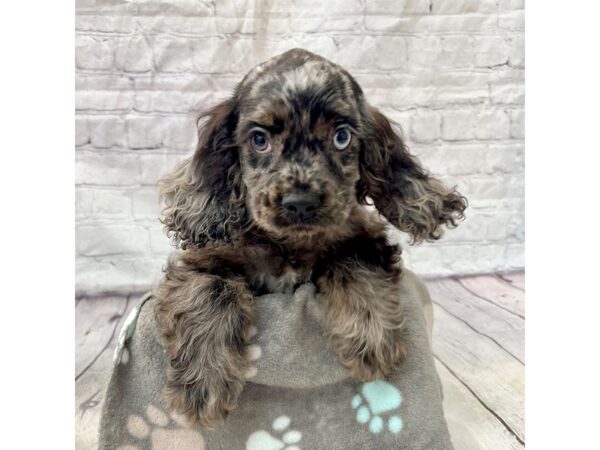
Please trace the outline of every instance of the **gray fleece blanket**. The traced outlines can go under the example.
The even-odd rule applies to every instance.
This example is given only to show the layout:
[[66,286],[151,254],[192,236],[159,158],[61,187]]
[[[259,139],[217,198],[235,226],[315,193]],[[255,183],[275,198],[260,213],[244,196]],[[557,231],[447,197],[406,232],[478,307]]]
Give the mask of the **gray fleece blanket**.
[[293,295],[270,294],[257,298],[258,318],[256,336],[249,350],[254,362],[237,409],[211,431],[187,427],[181,418],[170,413],[164,403],[162,395],[166,372],[167,358],[155,327],[151,294],[147,295],[132,313],[122,330],[102,415],[99,440],[101,449],[223,449],[227,450],[370,449],[452,449],[442,407],[442,395],[430,348],[426,322],[431,310],[430,298],[422,282],[411,272],[405,270],[398,295],[405,308],[406,325],[407,359],[398,373],[391,379],[364,383],[350,378],[344,368],[337,363],[335,354],[325,336],[323,306],[313,284],[301,285]]

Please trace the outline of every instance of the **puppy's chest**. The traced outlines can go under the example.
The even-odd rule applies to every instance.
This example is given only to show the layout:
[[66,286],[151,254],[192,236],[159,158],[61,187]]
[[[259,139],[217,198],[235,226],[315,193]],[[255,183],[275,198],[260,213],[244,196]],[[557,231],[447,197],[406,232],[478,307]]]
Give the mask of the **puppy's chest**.
[[299,264],[293,260],[272,261],[270,264],[258,261],[255,268],[249,274],[249,284],[256,294],[279,293],[291,294],[301,284],[310,281],[312,272],[312,266],[304,264]]

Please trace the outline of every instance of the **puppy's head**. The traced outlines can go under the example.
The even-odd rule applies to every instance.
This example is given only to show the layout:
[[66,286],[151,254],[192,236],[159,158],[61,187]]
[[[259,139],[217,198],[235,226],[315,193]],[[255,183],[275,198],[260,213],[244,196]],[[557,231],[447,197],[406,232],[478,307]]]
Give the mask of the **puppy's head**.
[[235,233],[254,225],[277,239],[291,239],[329,231],[333,233],[346,223],[353,209],[371,199],[379,211],[396,227],[411,234],[414,241],[440,238],[442,225],[455,226],[467,205],[464,198],[428,175],[411,155],[384,115],[366,103],[361,88],[344,69],[315,54],[295,48],[256,67],[246,75],[231,97],[203,115],[199,141],[195,154],[161,182],[161,193],[165,203],[162,221],[177,243],[203,243],[209,240],[229,240]]

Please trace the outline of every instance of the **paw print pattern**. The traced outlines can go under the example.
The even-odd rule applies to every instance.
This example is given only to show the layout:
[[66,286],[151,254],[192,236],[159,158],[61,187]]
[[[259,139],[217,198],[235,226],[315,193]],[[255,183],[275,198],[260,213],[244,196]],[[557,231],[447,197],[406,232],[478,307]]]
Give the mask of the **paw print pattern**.
[[129,434],[135,441],[134,445],[121,446],[118,450],[138,450],[142,448],[150,448],[153,450],[167,450],[175,448],[179,450],[201,450],[205,449],[203,436],[197,431],[186,427],[184,421],[180,418],[176,416],[169,416],[161,410],[153,405],[148,405],[145,416],[137,415],[132,415],[128,417],[126,427]]
[[[288,416],[280,416],[273,421],[272,426],[273,434],[267,431],[263,430],[259,430],[252,433],[249,437],[246,443],[246,450],[300,450],[300,446],[294,445],[299,443],[302,438],[302,434],[298,431],[294,430],[286,431],[289,427],[291,421]],[[279,439],[272,434],[279,435]]]
[[[356,418],[357,422],[364,424],[368,423],[368,427],[371,433],[376,434],[381,432],[384,428],[386,424],[382,415],[387,415],[401,406],[402,398],[400,391],[390,383],[383,381],[373,381],[362,385],[360,392],[355,395],[352,399],[352,408],[356,410]],[[387,429],[392,433],[397,434],[402,430],[403,424],[402,419],[397,415],[391,415],[385,419],[387,422]]]
[[[247,356],[249,360],[254,362],[258,360],[262,354],[262,348],[256,344],[251,344],[246,347]],[[257,368],[255,365],[251,365],[248,369],[243,378],[249,379],[254,377],[257,373]],[[246,337],[247,341],[251,340],[256,336],[257,330],[255,326],[251,326],[247,332]]]

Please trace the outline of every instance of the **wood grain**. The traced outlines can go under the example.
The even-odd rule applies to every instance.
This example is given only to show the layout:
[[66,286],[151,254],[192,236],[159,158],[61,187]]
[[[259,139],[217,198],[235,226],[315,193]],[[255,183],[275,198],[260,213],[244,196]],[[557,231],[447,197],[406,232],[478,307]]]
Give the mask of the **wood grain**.
[[511,272],[513,273],[501,274],[496,275],[504,280],[514,287],[521,290],[525,290],[525,272]]
[[490,301],[507,310],[523,318],[525,317],[524,298],[524,292],[512,286],[507,282],[500,278],[494,275],[486,275],[482,276],[462,277],[456,281],[458,281],[462,286],[473,294],[485,301]]
[[97,448],[99,423],[105,392],[111,373],[113,352],[116,345],[119,331],[126,317],[137,302],[137,298],[129,301],[123,297],[111,297],[103,299],[82,300],[76,308],[76,337],[82,340],[76,343],[76,354],[81,360],[76,360],[77,367],[75,388],[76,398],[76,415],[75,419],[76,449],[90,449]]
[[520,449],[525,448],[506,428],[503,424],[478,401],[467,388],[436,359],[436,367],[442,383],[444,395],[444,407],[445,415],[453,443],[456,450]]
[[522,318],[503,309],[490,302],[483,301],[464,288],[460,283],[453,279],[442,279],[432,281],[427,284],[433,301],[442,309],[469,325],[473,330],[487,337],[493,341],[523,364],[525,359],[524,350],[524,340],[525,322]]
[[438,306],[434,305],[435,314],[433,347],[435,356],[462,382],[469,387],[475,397],[506,424],[506,428],[514,434],[520,442],[524,440],[524,366],[513,357],[487,337],[479,334],[462,321],[454,317]]

